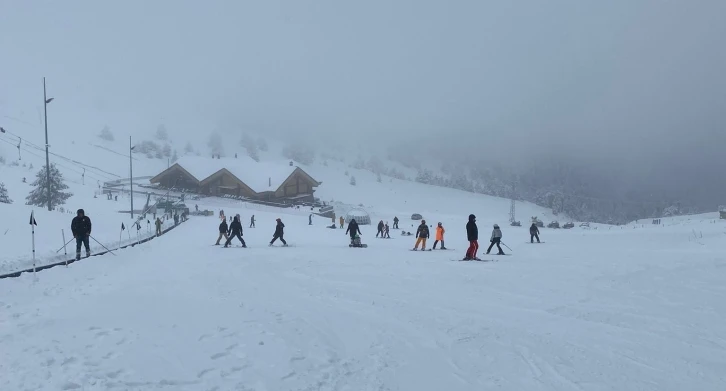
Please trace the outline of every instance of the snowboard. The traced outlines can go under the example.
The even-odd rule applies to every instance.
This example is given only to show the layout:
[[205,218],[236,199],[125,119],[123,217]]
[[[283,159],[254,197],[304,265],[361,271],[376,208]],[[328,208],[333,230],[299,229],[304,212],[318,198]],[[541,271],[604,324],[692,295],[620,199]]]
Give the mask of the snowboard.
[[349,247],[352,248],[366,248],[368,247],[367,244],[362,244],[358,246],[355,246],[351,244],[349,244]]
[[489,256],[489,255],[494,256],[510,256],[513,254],[485,254]]
[[543,241],[541,242],[533,242],[535,243],[530,242],[526,242],[524,243],[531,244],[542,244],[546,242]]
[[221,245],[218,247],[223,248],[247,248],[249,247],[244,247],[240,245],[237,245],[225,247]]
[[455,251],[455,249],[450,248],[442,249],[438,248],[436,249],[432,249],[436,251],[442,251],[440,250],[447,251]]
[[497,262],[496,260],[492,259],[475,259],[471,260],[461,259],[456,259],[451,261],[469,262]]

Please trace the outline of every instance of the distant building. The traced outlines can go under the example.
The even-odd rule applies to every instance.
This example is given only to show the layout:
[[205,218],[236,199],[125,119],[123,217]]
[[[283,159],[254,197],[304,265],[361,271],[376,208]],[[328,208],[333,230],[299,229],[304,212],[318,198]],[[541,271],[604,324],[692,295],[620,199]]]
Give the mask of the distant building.
[[231,195],[260,200],[276,201],[289,200],[308,202],[314,201],[314,190],[321,184],[302,169],[287,162],[257,162],[251,159],[209,159],[201,157],[186,157],[181,158],[171,166],[149,180],[151,183],[167,188],[183,189],[192,192],[213,196]]

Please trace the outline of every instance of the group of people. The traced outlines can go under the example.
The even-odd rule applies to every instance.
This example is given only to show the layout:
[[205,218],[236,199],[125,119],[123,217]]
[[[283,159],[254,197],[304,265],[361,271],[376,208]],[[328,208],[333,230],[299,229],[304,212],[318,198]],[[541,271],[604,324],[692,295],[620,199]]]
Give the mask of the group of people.
[[[231,220],[231,222],[228,226],[227,221],[223,209],[220,213],[221,222],[219,226],[219,235],[215,245],[220,245],[220,241],[224,237],[226,241],[224,245],[225,248],[229,247],[235,237],[241,242],[243,248],[247,248],[245,240],[243,238],[243,230],[240,215],[236,214]],[[284,237],[284,224],[279,217],[276,220],[276,228],[269,246],[273,246],[274,242],[279,239],[283,244],[284,247],[287,247],[287,243]],[[252,215],[250,221],[250,228],[254,228],[256,220],[254,215]]]
[[[466,252],[464,260],[480,260],[477,257],[478,247],[479,249],[478,240],[478,228],[476,222],[476,216],[470,213],[466,227],[467,233],[467,238],[470,244]],[[505,255],[500,245],[502,237],[502,232],[500,228],[497,224],[494,224],[492,234],[490,238],[490,245],[487,250],[486,254],[490,253],[494,245],[496,245],[498,250],[498,255]]]

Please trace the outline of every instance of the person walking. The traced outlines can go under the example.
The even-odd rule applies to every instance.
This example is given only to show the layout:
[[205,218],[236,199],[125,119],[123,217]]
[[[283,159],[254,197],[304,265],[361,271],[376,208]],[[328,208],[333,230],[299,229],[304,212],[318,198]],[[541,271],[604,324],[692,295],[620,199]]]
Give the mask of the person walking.
[[345,221],[343,216],[340,216],[339,218],[339,222],[341,230],[343,227],[344,229],[344,223]]
[[399,229],[399,219],[395,216],[394,215],[393,224],[393,229]]
[[496,224],[494,224],[491,239],[490,238],[491,243],[486,252],[488,255],[495,243],[499,251],[497,255],[505,255],[500,245],[501,240],[502,236],[502,233],[499,226]]
[[159,216],[156,220],[155,222],[156,230],[156,236],[158,237],[162,235],[162,228],[161,230],[162,222]]
[[92,224],[90,219],[85,213],[83,209],[77,209],[77,216],[72,219],[71,225],[71,229],[73,236],[76,240],[76,260],[80,260],[81,254],[81,247],[84,246],[86,253],[86,257],[90,257],[91,253],[89,242],[89,238],[91,234]]
[[250,224],[249,228],[255,228],[255,217],[256,216],[252,215],[250,220]]
[[470,243],[465,256],[464,260],[478,260],[477,256],[477,252],[479,247],[478,242],[478,228],[476,224],[476,217],[474,214],[470,214],[468,218],[468,222],[466,225],[467,239]]
[[269,246],[273,246],[273,243],[279,238],[285,248],[287,245],[287,243],[284,238],[284,229],[285,225],[282,222],[280,218],[277,218],[276,221],[277,222],[275,231],[273,237],[273,238],[269,244]]
[[417,240],[415,244],[414,251],[417,251],[419,244],[422,244],[422,250],[425,251],[426,249],[426,241],[429,237],[429,229],[426,223],[423,219],[417,230],[416,234]]
[[533,222],[529,229],[531,238],[531,243],[535,243],[534,242],[535,237],[537,239],[537,243],[540,243],[539,233],[538,226],[537,228],[536,223]]
[[245,242],[242,236],[242,227],[239,216],[235,216],[233,222],[229,225],[228,237],[226,242],[224,246],[226,248],[230,245],[233,238],[238,238],[242,244],[242,247],[245,248],[247,247]]
[[309,216],[309,225],[312,225],[312,218],[313,216],[312,212]]
[[222,238],[223,236],[226,242],[229,238],[227,234],[228,228],[228,227],[226,219],[223,219],[220,224],[218,230],[219,228],[219,235],[215,245],[219,245]]
[[444,242],[444,236],[445,230],[441,222],[439,222],[436,229],[436,234],[435,241],[433,245],[433,249],[435,250],[438,243],[441,242],[441,250],[446,250],[446,248]]
[[352,244],[354,240],[356,236],[357,235],[362,235],[361,230],[360,232],[359,226],[355,219],[351,219],[351,220],[348,225],[348,227],[345,233],[350,235],[351,242]]
[[376,238],[378,238],[380,233],[380,237],[383,238],[384,236],[384,224],[382,220],[380,220],[377,226],[377,229]]

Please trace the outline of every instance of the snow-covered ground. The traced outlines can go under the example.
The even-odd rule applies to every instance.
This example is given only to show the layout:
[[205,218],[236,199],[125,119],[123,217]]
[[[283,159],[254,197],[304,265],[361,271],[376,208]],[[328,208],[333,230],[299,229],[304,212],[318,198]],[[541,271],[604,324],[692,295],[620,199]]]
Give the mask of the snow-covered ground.
[[[108,256],[38,273],[37,281],[30,275],[0,281],[0,390],[154,390],[487,390],[726,390],[726,353],[725,224],[705,222],[686,227],[542,230],[543,244],[528,244],[527,228],[504,227],[504,241],[513,249],[511,257],[481,256],[494,262],[458,262],[466,248],[464,218],[442,219],[447,229],[447,245],[452,251],[410,252],[414,240],[393,231],[391,240],[374,239],[373,227],[362,227],[367,249],[349,249],[343,231],[324,228],[328,219],[314,218],[314,226],[307,226],[307,216],[256,211],[257,228],[244,230],[249,249],[215,247],[217,218],[196,218],[155,241]],[[276,217],[283,217],[290,248],[267,248]],[[702,245],[689,240],[690,228],[703,232]],[[481,222],[481,239],[488,238],[489,225]],[[432,212],[432,223],[441,217]]]

